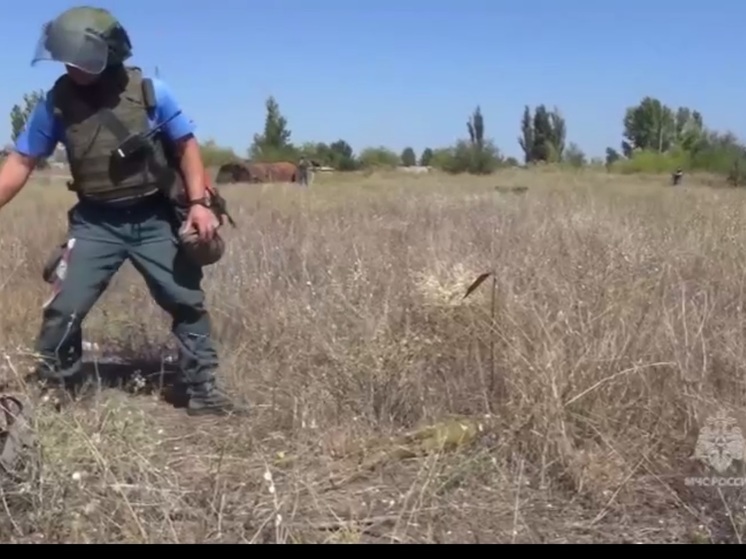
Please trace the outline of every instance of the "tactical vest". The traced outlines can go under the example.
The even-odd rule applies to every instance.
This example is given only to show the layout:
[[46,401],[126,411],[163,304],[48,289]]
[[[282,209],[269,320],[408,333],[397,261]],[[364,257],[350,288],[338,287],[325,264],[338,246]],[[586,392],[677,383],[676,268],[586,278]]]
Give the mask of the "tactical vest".
[[111,155],[130,134],[146,133],[150,128],[148,117],[149,111],[154,109],[145,98],[142,73],[139,68],[120,66],[108,69],[93,86],[78,86],[65,74],[54,83],[52,90],[55,115],[61,120],[72,180],[68,187],[83,198],[104,202],[147,196],[159,190],[166,191],[174,187],[175,173],[169,168],[162,143],[156,140],[150,153],[141,154],[125,161]]

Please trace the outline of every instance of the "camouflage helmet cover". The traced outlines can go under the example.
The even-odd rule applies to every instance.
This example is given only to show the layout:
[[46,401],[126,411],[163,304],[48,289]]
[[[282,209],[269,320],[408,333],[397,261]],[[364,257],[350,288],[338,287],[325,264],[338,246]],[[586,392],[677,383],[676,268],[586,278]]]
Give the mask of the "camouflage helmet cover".
[[132,46],[127,32],[115,17],[109,11],[99,8],[83,6],[69,9],[45,24],[32,61],[32,65],[41,60],[52,60],[76,67],[90,74],[99,74],[108,66],[122,63],[132,55]]

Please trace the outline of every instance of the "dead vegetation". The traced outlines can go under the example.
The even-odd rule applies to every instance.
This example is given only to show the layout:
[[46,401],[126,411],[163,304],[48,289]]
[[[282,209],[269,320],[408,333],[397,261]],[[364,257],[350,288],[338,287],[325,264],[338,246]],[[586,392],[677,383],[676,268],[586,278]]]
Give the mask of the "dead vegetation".
[[[376,176],[358,179],[325,177],[308,190],[276,185],[260,189],[237,185],[223,189],[240,229],[226,231],[230,253],[206,275],[227,386],[250,399],[256,412],[251,420],[192,420],[135,381],[125,389],[103,388],[60,414],[37,404],[35,461],[25,477],[0,483],[0,540],[24,542],[741,542],[744,514],[741,488],[686,487],[683,478],[710,474],[693,456],[699,429],[710,414],[721,409],[738,418],[744,402],[744,259],[743,194],[737,190],[678,187],[603,174],[506,171],[487,178]],[[0,240],[0,318],[3,379],[20,390],[46,289],[39,274],[47,253],[62,236],[68,196],[62,185],[30,188],[3,211],[4,234]],[[169,345],[167,319],[152,303],[141,280],[129,268],[122,271],[86,322],[86,339],[122,356],[148,356]],[[138,375],[159,379],[160,362],[140,363]],[[493,272],[466,300],[463,293],[480,273]],[[495,188],[521,187],[522,196],[507,196]]]

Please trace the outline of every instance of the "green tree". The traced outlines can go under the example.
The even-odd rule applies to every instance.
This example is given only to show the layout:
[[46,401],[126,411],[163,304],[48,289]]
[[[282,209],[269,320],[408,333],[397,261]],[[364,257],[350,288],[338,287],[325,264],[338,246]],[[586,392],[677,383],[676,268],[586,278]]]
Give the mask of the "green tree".
[[478,149],[482,148],[484,144],[484,119],[479,106],[477,106],[473,114],[472,114],[467,122],[467,128],[472,146]]
[[416,155],[412,147],[406,147],[402,152],[400,157],[403,165],[409,167],[417,165]]
[[419,166],[430,166],[433,158],[433,150],[430,148],[425,148],[422,153],[420,157]]
[[566,131],[566,121],[556,106],[549,114],[550,124],[549,134],[550,138],[549,142],[551,149],[552,161],[560,162],[564,160],[565,153]]
[[301,148],[300,153],[315,162],[323,166],[328,166],[340,171],[351,171],[357,169],[357,163],[351,146],[345,141],[340,139],[330,144],[321,142],[315,143],[311,142],[306,144]]
[[551,133],[550,129],[551,125],[549,114],[544,105],[539,105],[534,112],[533,126],[534,134],[533,161],[540,161],[549,162],[551,158],[551,151],[550,147]]
[[625,173],[644,172],[671,172],[677,168],[689,170],[701,170],[731,176],[735,162],[745,159],[746,151],[743,144],[732,134],[708,130],[700,112],[687,107],[670,107],[658,99],[646,95],[636,106],[626,108],[623,121],[624,126],[622,148],[626,158],[611,163],[615,169]]
[[274,97],[270,96],[265,103],[266,111],[265,123],[263,133],[254,135],[253,143],[249,150],[249,156],[251,160],[270,162],[284,160],[297,160],[297,151],[290,142],[291,135],[286,118],[281,114],[278,103]]
[[489,174],[497,168],[501,161],[501,156],[498,149],[494,145],[492,141],[485,138],[485,122],[480,106],[477,106],[467,122],[467,129],[469,136],[469,142],[459,141],[456,146],[452,163],[449,170],[453,172],[468,172],[472,174]]
[[647,96],[637,105],[626,109],[623,121],[623,135],[622,150],[625,156],[629,158],[636,149],[661,153],[668,151],[674,143],[676,138],[676,122],[674,111],[657,99]]
[[219,146],[213,139],[208,139],[208,140],[200,144],[200,150],[205,166],[209,167],[222,165],[239,160],[239,158],[232,149]]
[[455,157],[455,148],[451,147],[452,148],[439,148],[431,151],[430,166],[438,169],[450,171],[454,166],[453,161]]
[[352,148],[346,141],[339,139],[328,146],[333,157],[334,165],[336,168],[342,171],[352,171],[358,168],[358,163],[356,159]]
[[743,168],[746,161],[746,148],[740,140],[733,134],[729,132],[722,133],[714,131],[705,131],[693,152],[689,153],[689,158],[685,165],[691,169],[698,169],[728,175],[732,173],[735,164]]
[[11,129],[11,141],[15,142],[20,134],[23,130],[31,113],[38,103],[44,100],[45,96],[43,89],[24,94],[23,99],[21,104],[15,104],[12,108],[10,113]]
[[[10,111],[11,131],[11,141],[14,143],[25,127],[29,117],[37,104],[44,101],[45,95],[43,90],[38,90],[23,95],[23,99],[21,104],[15,104]],[[39,160],[36,165],[37,169],[42,169],[48,167],[48,160],[45,158]]]
[[401,165],[401,159],[399,155],[390,149],[383,146],[371,147],[362,150],[358,158],[360,165],[364,168],[389,167],[395,167]]
[[608,168],[621,158],[620,154],[614,149],[610,147],[606,147],[605,163]]
[[518,140],[520,145],[524,152],[524,159],[527,164],[541,161],[549,163],[563,161],[566,137],[566,122],[557,108],[551,111],[547,110],[546,105],[537,105],[532,118],[530,107],[526,106],[521,121],[521,129],[522,133]]
[[458,173],[467,172],[473,174],[489,174],[502,164],[502,156],[492,140],[488,139],[485,134],[485,119],[478,105],[466,122],[469,140],[459,140],[454,147],[438,149],[432,152],[430,165],[450,173]]
[[676,113],[675,120],[675,138],[677,146],[683,150],[689,152],[693,152],[704,145],[705,133],[702,115],[697,110],[693,111],[686,107],[679,107]]
[[571,142],[568,146],[564,153],[563,161],[567,162],[570,166],[579,168],[587,165],[587,159],[585,154],[576,143]]
[[455,173],[467,172],[471,174],[482,175],[489,174],[496,170],[502,161],[502,156],[491,140],[484,140],[481,145],[476,145],[467,141],[461,140],[456,145],[452,152],[452,158],[450,162],[443,170]]
[[518,140],[521,147],[524,152],[524,160],[526,164],[532,163],[534,160],[534,141],[532,117],[530,108],[526,105],[525,107],[521,122],[521,128],[522,134]]

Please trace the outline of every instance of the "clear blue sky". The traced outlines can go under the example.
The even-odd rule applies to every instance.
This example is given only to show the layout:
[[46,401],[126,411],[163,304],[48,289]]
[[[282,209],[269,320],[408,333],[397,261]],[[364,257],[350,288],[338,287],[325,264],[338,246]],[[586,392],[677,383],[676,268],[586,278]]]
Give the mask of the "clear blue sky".
[[[568,140],[577,142],[589,155],[602,155],[606,146],[620,147],[623,110],[648,93],[672,105],[687,105],[702,111],[706,125],[746,136],[746,74],[742,71],[746,48],[743,38],[746,5],[733,1],[675,1],[505,0],[374,0],[272,0],[268,2],[229,0],[194,2],[171,0],[132,0],[128,2],[101,1],[98,5],[112,10],[127,28],[134,43],[133,63],[152,73],[156,66],[196,124],[200,139],[212,138],[244,155],[254,133],[262,130],[266,96],[274,94],[288,120],[293,142],[347,140],[356,151],[371,145],[386,145],[398,150],[410,144],[418,153],[425,147],[441,147],[467,135],[465,120],[476,105],[481,104],[488,134],[507,155],[521,156],[517,140],[523,106],[543,103],[560,108],[567,120]],[[14,5],[11,15],[0,18],[0,34],[6,47],[0,51],[0,62],[5,71],[0,106],[6,113],[29,90],[49,87],[64,68],[52,62],[29,66],[42,23],[76,2],[60,0],[38,0]],[[10,138],[9,117],[2,119],[0,136]]]

